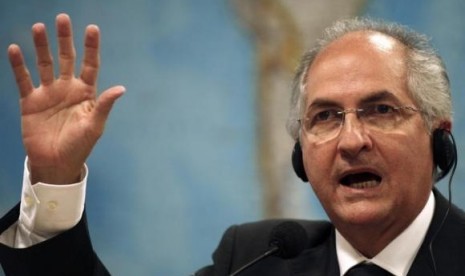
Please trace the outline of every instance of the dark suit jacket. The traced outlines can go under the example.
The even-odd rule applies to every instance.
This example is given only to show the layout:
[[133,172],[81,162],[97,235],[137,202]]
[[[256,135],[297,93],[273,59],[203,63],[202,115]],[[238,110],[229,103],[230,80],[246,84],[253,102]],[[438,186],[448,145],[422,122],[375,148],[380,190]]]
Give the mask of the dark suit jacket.
[[[71,229],[53,238],[46,241],[30,247],[22,249],[16,249],[0,244],[0,263],[6,275],[25,276],[31,275],[50,276],[58,275],[62,276],[106,275],[110,275],[98,258],[92,247],[88,231],[85,213],[79,223]],[[19,216],[19,204],[0,219],[0,233],[3,233],[6,229],[17,221]]]
[[[452,276],[465,275],[465,213],[454,206],[452,206],[447,217],[441,229],[439,229],[448,208],[448,201],[435,190],[436,205],[433,219],[424,241],[407,275],[421,276],[430,275]],[[329,222],[296,220],[305,228],[310,239],[306,249],[298,256],[288,260],[284,260],[277,257],[269,257],[261,261],[242,273],[241,276],[259,276],[263,275],[270,276],[282,276],[286,275],[303,276],[333,276],[340,275],[335,246],[335,229]],[[221,276],[230,274],[245,264],[262,254],[268,249],[268,239],[273,228],[284,220],[268,220],[230,227],[225,233],[218,247],[213,255],[214,264],[198,271],[195,275],[202,276]],[[432,253],[428,248],[432,240]],[[436,265],[436,275],[433,269]]]

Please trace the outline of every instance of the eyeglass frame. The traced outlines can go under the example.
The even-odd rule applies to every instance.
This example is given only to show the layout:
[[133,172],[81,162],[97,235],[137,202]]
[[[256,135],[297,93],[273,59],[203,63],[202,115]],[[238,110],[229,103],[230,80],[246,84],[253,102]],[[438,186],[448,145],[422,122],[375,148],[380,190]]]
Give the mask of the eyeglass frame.
[[[365,107],[359,108],[350,108],[344,109],[335,107],[316,113],[315,117],[323,112],[329,111],[333,111],[337,110],[334,115],[334,118],[337,118],[338,122],[338,126],[334,130],[334,136],[328,135],[329,137],[321,139],[323,141],[328,141],[338,137],[345,123],[345,118],[346,114],[351,113],[355,113],[358,119],[363,118],[366,116],[363,112],[367,112],[367,109],[374,109],[381,106],[386,106],[392,111],[409,110],[415,112],[422,113],[424,112],[420,109],[411,105],[393,106],[389,104],[379,103],[372,103]],[[313,120],[313,117],[309,119],[309,116],[304,117],[306,118],[298,120],[298,121],[305,134],[310,134],[314,136],[314,137],[318,137],[318,134],[313,133],[307,129],[306,124],[301,122]],[[360,122],[363,124],[366,122],[362,119]],[[379,114],[384,114],[383,112]]]

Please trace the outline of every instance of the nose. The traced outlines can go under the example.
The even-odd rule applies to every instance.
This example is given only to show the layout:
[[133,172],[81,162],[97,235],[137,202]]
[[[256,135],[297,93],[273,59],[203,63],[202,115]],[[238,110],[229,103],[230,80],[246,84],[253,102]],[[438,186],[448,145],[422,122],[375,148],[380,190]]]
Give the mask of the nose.
[[362,152],[371,150],[373,145],[372,140],[365,128],[363,123],[361,122],[356,113],[348,113],[343,117],[345,117],[339,133],[338,140],[337,148],[338,150],[344,158],[353,158],[358,156]]

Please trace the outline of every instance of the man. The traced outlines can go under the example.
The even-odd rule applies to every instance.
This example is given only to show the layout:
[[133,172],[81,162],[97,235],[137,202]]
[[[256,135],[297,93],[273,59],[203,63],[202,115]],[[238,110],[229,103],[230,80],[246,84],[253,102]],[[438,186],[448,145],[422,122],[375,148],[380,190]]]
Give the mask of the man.
[[[428,44],[426,38],[397,25],[379,23],[368,20],[350,20],[337,23],[326,31],[324,37],[315,48],[304,55],[295,79],[288,130],[297,143],[293,159],[297,174],[304,180],[308,180],[332,223],[300,221],[309,234],[309,241],[302,253],[289,260],[269,257],[244,270],[242,275],[465,275],[463,256],[465,249],[465,214],[453,206],[449,210],[449,204],[434,188],[435,181],[444,176],[455,162],[455,146],[449,136],[451,125],[451,102],[447,74],[441,61]],[[282,221],[268,221],[230,227],[213,256],[214,264],[199,271],[196,275],[228,275],[268,250],[269,233]],[[367,274],[357,274],[359,270],[368,270]]]
[[[447,75],[440,59],[428,45],[424,37],[395,25],[389,25],[363,20],[350,20],[338,23],[329,29],[318,46],[304,55],[296,79],[289,122],[289,130],[296,143],[294,163],[297,174],[304,180],[308,179],[332,222],[296,221],[307,231],[308,239],[301,253],[287,260],[272,256],[264,259],[244,271],[241,275],[355,275],[361,269],[381,271],[382,275],[465,275],[465,265],[462,258],[465,247],[465,214],[449,203],[434,188],[435,180],[443,177],[455,162],[452,144],[448,137],[451,126],[451,102]],[[24,243],[25,251],[4,246],[0,248],[0,261],[8,274],[70,275],[80,268],[80,275],[103,275],[108,273],[93,252],[83,218],[75,225],[43,233],[39,244],[33,241]],[[214,264],[200,270],[196,275],[229,275],[268,249],[268,236],[282,220],[271,220],[235,226],[228,229],[213,256]],[[98,136],[93,136],[85,154],[67,151],[51,158],[30,141],[28,133],[33,131],[26,123],[29,114],[22,103],[24,136],[32,182],[56,180],[48,174],[37,172],[75,172],[59,183],[68,183],[81,180],[78,173]],[[2,240],[12,228],[21,239],[36,235],[37,231],[26,234],[21,230],[28,221],[20,218],[16,224],[20,212],[16,209],[1,220]],[[14,47],[9,51],[22,96],[33,95],[31,85],[22,86],[25,72],[22,60]],[[96,102],[105,106],[101,120],[88,120],[103,125],[113,102],[122,93],[122,88],[115,87],[102,94]],[[58,29],[70,30],[69,18],[61,14],[58,18]],[[35,40],[40,65],[52,62],[40,62],[45,55],[39,39]],[[84,63],[96,63],[95,52],[88,48]],[[50,80],[50,74],[40,73],[42,84]],[[61,155],[66,167],[51,162]],[[27,202],[22,200],[21,212],[27,212]],[[72,42],[60,42],[60,48],[68,48]],[[85,89],[74,86],[81,96]],[[40,163],[51,164],[45,168],[37,167]],[[56,264],[55,257],[68,265]],[[40,225],[41,221],[37,218],[31,224]],[[86,100],[73,102],[85,106]],[[61,32],[63,37],[69,37],[70,32]],[[80,219],[80,215],[70,217],[75,221]],[[102,130],[93,123],[91,129]],[[69,149],[64,142],[59,148]],[[88,33],[86,41],[92,40]]]

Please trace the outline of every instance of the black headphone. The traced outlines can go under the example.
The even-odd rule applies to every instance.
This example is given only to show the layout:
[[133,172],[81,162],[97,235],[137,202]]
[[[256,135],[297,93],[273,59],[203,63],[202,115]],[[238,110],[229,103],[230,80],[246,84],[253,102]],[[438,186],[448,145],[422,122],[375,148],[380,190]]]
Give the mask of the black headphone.
[[437,182],[446,176],[452,168],[456,165],[457,161],[457,151],[456,147],[455,140],[451,132],[445,129],[437,128],[433,133],[432,141],[433,153],[433,158],[434,162],[438,169],[436,176],[436,182]]
[[[434,163],[437,168],[436,178],[436,182],[440,180],[446,176],[457,161],[457,151],[454,138],[451,132],[445,129],[439,128],[434,130],[432,137],[432,143],[433,157]],[[301,146],[299,141],[297,141],[294,146],[292,154],[292,162],[293,168],[298,177],[304,182],[308,182],[308,180],[303,163],[303,158]]]

